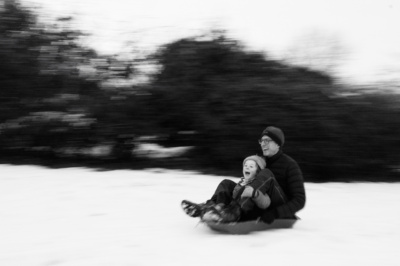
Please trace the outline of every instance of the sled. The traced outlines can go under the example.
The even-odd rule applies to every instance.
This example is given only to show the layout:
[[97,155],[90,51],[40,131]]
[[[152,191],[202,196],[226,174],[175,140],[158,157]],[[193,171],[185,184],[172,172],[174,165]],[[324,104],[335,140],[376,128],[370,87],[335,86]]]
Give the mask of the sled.
[[278,219],[270,224],[265,223],[257,220],[241,222],[229,223],[222,223],[207,221],[203,221],[208,227],[215,231],[223,233],[232,234],[246,234],[257,231],[262,231],[272,229],[283,229],[292,228],[295,223],[297,222],[298,218],[296,219]]

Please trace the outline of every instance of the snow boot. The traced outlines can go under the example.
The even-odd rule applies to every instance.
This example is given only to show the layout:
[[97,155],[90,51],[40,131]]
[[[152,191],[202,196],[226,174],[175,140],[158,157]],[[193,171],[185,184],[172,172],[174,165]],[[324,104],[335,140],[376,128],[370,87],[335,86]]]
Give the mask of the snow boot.
[[225,205],[222,203],[221,203],[206,208],[201,216],[201,220],[204,222],[219,222],[221,221],[221,217],[220,213],[222,209],[223,209]]
[[183,210],[188,216],[193,217],[199,217],[205,213],[207,209],[215,205],[212,201],[208,201],[204,203],[199,203],[201,204],[194,203],[187,200],[183,200],[181,203],[181,206]]
[[232,201],[227,207],[223,209],[218,213],[220,217],[219,222],[224,223],[228,223],[237,222],[241,217],[242,211],[240,205],[237,201]]

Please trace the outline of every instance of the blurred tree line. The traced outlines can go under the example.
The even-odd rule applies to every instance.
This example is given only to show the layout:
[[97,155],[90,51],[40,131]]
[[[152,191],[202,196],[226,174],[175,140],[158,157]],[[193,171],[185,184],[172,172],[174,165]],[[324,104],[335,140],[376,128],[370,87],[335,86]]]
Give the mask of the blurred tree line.
[[[399,96],[395,94],[362,93],[345,96],[351,89],[337,84],[329,75],[302,67],[296,67],[269,58],[261,52],[248,51],[238,41],[227,38],[225,33],[214,31],[205,36],[186,38],[167,44],[152,55],[139,59],[122,59],[115,56],[100,56],[94,51],[79,44],[79,40],[84,34],[69,27],[72,18],[60,18],[56,25],[40,25],[32,11],[23,8],[15,1],[8,1],[0,10],[0,133],[0,154],[3,159],[17,155],[28,158],[49,157],[64,161],[83,157],[76,149],[100,147],[112,147],[106,159],[138,165],[142,162],[132,153],[142,136],[155,136],[154,140],[165,146],[195,146],[186,156],[185,160],[163,159],[150,161],[155,166],[172,166],[184,168],[209,169],[226,174],[241,176],[241,162],[245,156],[261,152],[257,140],[265,126],[274,125],[283,129],[286,136],[285,151],[298,161],[308,181],[364,180],[377,181],[398,181],[400,158]],[[145,84],[130,82],[140,76],[139,64],[153,64],[156,70]]]

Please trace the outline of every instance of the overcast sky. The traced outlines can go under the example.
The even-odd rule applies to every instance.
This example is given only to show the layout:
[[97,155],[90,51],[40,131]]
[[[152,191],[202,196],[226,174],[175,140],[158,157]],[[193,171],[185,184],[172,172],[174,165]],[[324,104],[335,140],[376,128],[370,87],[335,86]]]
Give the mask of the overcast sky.
[[251,49],[267,52],[274,57],[285,57],[289,49],[295,47],[304,36],[313,32],[332,37],[342,45],[347,56],[341,64],[341,75],[358,82],[365,82],[388,79],[399,76],[394,71],[400,72],[400,0],[253,0],[240,1],[212,0],[108,0],[21,0],[27,3],[33,3],[42,7],[40,13],[53,17],[72,15],[75,19],[77,28],[91,33],[90,45],[102,53],[117,53],[132,48],[127,42],[132,41],[139,47],[144,47],[151,50],[158,46],[177,39],[203,33],[212,28],[227,29],[228,35],[241,41]]

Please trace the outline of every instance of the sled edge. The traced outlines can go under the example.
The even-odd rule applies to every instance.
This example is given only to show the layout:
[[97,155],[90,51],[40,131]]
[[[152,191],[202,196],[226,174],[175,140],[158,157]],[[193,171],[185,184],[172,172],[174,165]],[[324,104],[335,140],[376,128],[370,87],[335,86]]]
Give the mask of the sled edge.
[[204,222],[212,230],[224,233],[233,234],[247,234],[251,232],[258,231],[262,231],[272,229],[285,229],[292,228],[299,219],[276,219],[273,223],[269,224],[262,222],[255,221],[251,221],[235,223],[227,223],[229,224],[210,222]]

